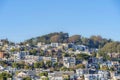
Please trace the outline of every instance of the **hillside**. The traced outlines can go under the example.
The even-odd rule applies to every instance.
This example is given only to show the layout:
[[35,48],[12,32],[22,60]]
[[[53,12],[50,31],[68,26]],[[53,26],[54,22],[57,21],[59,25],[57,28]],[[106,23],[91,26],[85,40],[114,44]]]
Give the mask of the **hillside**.
[[89,38],[84,37],[78,34],[76,35],[69,36],[69,34],[68,33],[58,32],[53,32],[55,33],[50,33],[45,35],[33,38],[27,40],[23,43],[29,43],[30,45],[34,45],[38,43],[39,42],[43,42],[47,44],[48,43],[54,42],[65,43],[72,43],[70,42],[77,44],[82,44],[87,46],[91,48],[101,48],[107,43],[112,42],[112,40],[110,39],[103,38],[100,36],[94,36],[94,35]]

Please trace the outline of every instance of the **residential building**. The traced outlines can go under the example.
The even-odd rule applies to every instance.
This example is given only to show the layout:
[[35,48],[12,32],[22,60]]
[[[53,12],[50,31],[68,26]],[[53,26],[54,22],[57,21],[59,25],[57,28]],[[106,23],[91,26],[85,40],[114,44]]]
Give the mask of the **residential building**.
[[0,51],[0,58],[4,58],[4,52],[2,51]]
[[75,66],[76,62],[76,61],[75,57],[64,57],[63,60],[63,65],[68,68],[73,67]]

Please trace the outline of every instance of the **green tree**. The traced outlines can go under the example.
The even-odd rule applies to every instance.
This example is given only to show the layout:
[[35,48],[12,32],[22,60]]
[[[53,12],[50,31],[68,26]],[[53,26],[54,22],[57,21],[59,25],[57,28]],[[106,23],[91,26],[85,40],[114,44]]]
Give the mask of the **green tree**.
[[81,54],[77,54],[76,57],[77,60],[85,60],[89,59],[90,56],[89,55],[84,53],[79,53]]
[[70,54],[66,53],[62,53],[62,56],[65,57],[70,57]]
[[12,64],[13,69],[14,68],[18,68],[19,66],[19,64],[15,62],[13,63]]
[[109,55],[105,52],[101,50],[99,50],[98,53],[99,56],[102,56],[105,61],[107,60],[111,60],[111,57],[110,59],[111,56],[107,56]]
[[59,69],[62,71],[68,71],[68,68],[64,66]]
[[39,67],[42,68],[44,67],[44,62],[42,61],[39,62]]
[[59,66],[58,62],[57,62],[53,64],[54,69],[55,68]]
[[39,74],[40,78],[42,76],[46,76],[47,77],[48,76],[48,72],[43,72]]
[[81,37],[80,35],[74,35],[70,37],[68,38],[70,39],[68,39],[70,43],[72,42],[76,43],[80,41]]
[[10,49],[10,52],[15,52],[16,50],[17,49],[14,48]]
[[59,42],[60,39],[60,35],[55,35],[51,37],[50,40],[52,42]]
[[7,78],[12,78],[12,75],[6,72],[2,72],[1,74],[0,72],[0,80],[7,80]]
[[63,80],[70,80],[70,76],[68,75],[63,75]]
[[76,69],[80,68],[83,69],[85,68],[85,65],[83,64],[78,64],[77,66],[76,64]]
[[39,62],[35,62],[37,63],[34,63],[34,68],[39,68],[40,67]]
[[113,66],[108,70],[112,71],[115,71],[114,67]]
[[30,68],[29,64],[25,64],[24,69],[30,69]]
[[44,51],[42,50],[40,50],[40,56],[44,56]]
[[37,54],[37,50],[36,49],[32,49],[29,51],[30,55],[36,55]]
[[29,77],[25,77],[25,78],[22,79],[24,80],[33,80]]
[[115,53],[113,52],[118,53],[119,53],[120,46],[119,48],[120,42],[112,42],[105,44],[105,46],[100,50],[105,52],[108,53]]
[[52,66],[52,62],[50,61],[46,61],[46,66],[47,68]]

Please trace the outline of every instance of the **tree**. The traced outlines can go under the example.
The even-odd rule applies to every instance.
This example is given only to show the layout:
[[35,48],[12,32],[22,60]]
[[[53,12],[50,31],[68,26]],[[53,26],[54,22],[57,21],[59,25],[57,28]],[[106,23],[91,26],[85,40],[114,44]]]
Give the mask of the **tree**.
[[5,66],[9,64],[5,61],[0,61],[0,65],[1,65],[5,67]]
[[100,50],[105,52],[108,53],[118,53],[119,51],[120,46],[119,48],[120,43],[118,42],[112,42],[108,43]]
[[110,56],[106,55],[108,54],[101,50],[98,51],[98,56],[102,56],[105,61],[107,60],[111,60]]
[[24,62],[18,62],[20,63],[16,62],[18,63],[14,62],[12,64],[13,69],[14,68],[24,68],[25,64]]
[[39,67],[42,68],[43,68],[44,64],[44,62],[42,61],[39,62]]
[[62,53],[62,56],[65,57],[70,57],[70,54],[66,53]]
[[52,62],[50,61],[46,61],[46,66],[47,68],[52,66]]
[[7,78],[12,78],[12,75],[6,72],[2,72],[1,74],[0,72],[0,80],[7,80]]
[[53,64],[53,67],[56,68],[59,66],[57,62]]
[[83,64],[78,64],[77,66],[76,64],[76,69],[80,68],[83,69],[85,68],[85,65]]
[[61,66],[60,67],[60,63],[57,62],[53,64],[53,66],[54,70],[59,71]]
[[92,41],[93,45],[90,45],[97,48],[99,48],[99,46],[101,46],[102,37],[100,36],[91,36],[90,39]]
[[48,76],[48,72],[43,72],[39,74],[40,78],[42,76],[46,76],[47,77]]
[[10,49],[10,52],[15,52],[16,50],[17,49],[14,48]]
[[70,37],[69,38],[68,40],[71,44],[71,42],[76,43],[80,41],[81,36],[79,35],[74,35]]
[[34,68],[39,68],[39,63],[37,62],[35,63],[34,64]]
[[34,68],[43,68],[44,64],[44,63],[45,62],[42,61],[34,63]]
[[13,69],[14,68],[18,68],[19,66],[19,64],[15,62],[13,63],[12,64]]
[[113,66],[108,70],[112,71],[115,71],[114,67]]
[[44,56],[44,51],[42,50],[38,51],[40,52],[40,56]]
[[29,64],[25,64],[24,69],[30,69],[30,68]]
[[62,71],[68,71],[68,68],[64,66],[59,69]]
[[63,80],[70,80],[70,75],[63,75]]
[[37,54],[37,50],[36,49],[32,49],[29,51],[30,55],[36,55]]
[[50,40],[52,42],[59,42],[60,39],[60,35],[55,35],[51,37]]
[[102,48],[106,43],[113,42],[111,39],[107,39],[103,38],[100,36],[94,36],[94,35],[89,38],[83,37],[81,37],[81,35],[76,34],[78,35],[75,35],[71,36],[70,38],[68,33],[59,32],[55,32],[53,33],[52,33],[41,36],[35,38],[31,38],[31,39],[25,41],[24,43],[29,43],[27,44],[33,45],[37,44],[39,42],[47,43],[48,44],[52,42],[66,43],[71,42],[75,43],[76,44],[82,44],[88,46],[90,48]]
[[25,78],[22,79],[24,80],[33,80],[29,77],[25,77]]
[[120,58],[120,43],[117,47],[117,51],[119,55],[118,57]]
[[[104,57],[105,59],[110,59],[110,58],[113,59],[113,58],[118,58],[119,56],[120,55],[119,52],[120,52],[120,42],[110,42],[104,45],[104,47],[99,50],[99,54]],[[114,54],[117,54],[118,56],[114,56]],[[109,53],[109,55],[108,54]],[[113,53],[115,53],[113,54]],[[114,56],[114,57],[113,56]]]
[[89,59],[90,56],[89,55],[84,53],[79,53],[81,54],[77,54],[76,57],[77,60],[85,60]]

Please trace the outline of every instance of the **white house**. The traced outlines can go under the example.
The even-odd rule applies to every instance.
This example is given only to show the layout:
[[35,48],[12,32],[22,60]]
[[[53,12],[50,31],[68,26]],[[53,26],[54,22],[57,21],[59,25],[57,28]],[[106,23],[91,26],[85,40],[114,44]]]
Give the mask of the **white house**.
[[32,64],[38,61],[40,61],[40,57],[38,56],[30,55],[26,55],[24,60],[25,60],[26,63]]
[[60,43],[51,43],[51,47],[56,47],[60,46]]
[[110,73],[108,71],[104,71],[100,70],[98,71],[99,79],[108,79],[110,77]]
[[56,63],[57,62],[57,58],[51,58],[52,64]]
[[84,74],[84,80],[100,80],[98,78],[98,74]]
[[47,57],[43,57],[43,60],[45,64],[47,60],[48,61],[51,61],[52,63],[53,64],[57,62],[57,58]]
[[73,67],[75,66],[76,62],[76,61],[75,57],[64,57],[63,60],[63,65],[68,68]]
[[48,76],[50,80],[63,80],[62,73],[58,72],[57,73],[55,72],[51,73],[48,73]]
[[1,66],[0,65],[0,70],[3,70],[5,68]]
[[88,70],[84,69],[76,69],[76,76],[79,77],[83,76],[83,75],[88,73]]

